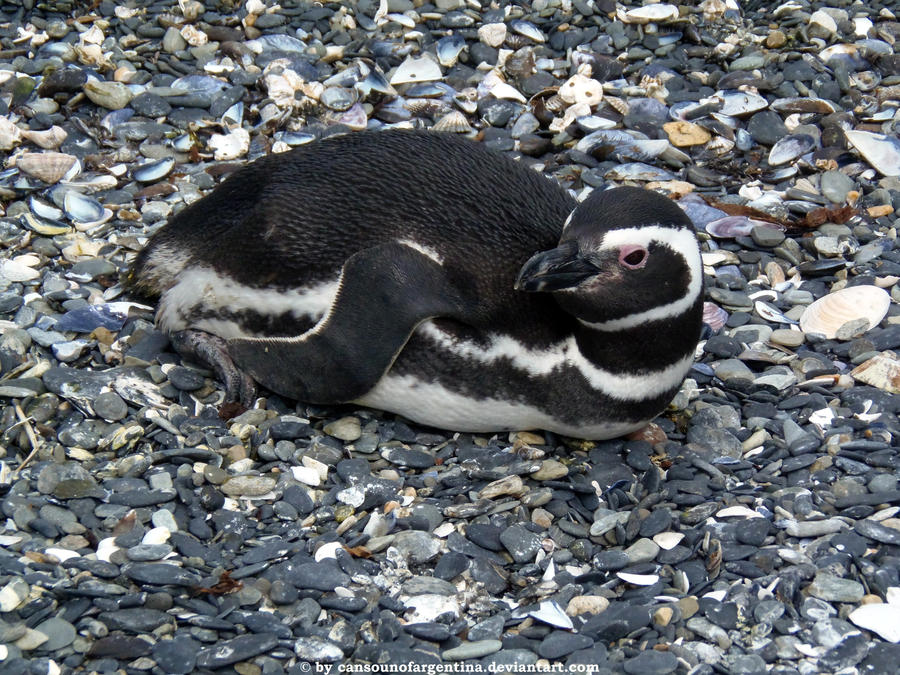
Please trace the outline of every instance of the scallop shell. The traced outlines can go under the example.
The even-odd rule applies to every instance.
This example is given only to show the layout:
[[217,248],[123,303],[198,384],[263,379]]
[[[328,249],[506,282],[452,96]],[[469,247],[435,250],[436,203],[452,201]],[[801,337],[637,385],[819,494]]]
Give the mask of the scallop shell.
[[466,133],[472,130],[472,129],[465,115],[459,111],[451,111],[436,121],[433,127],[433,131],[456,133]]
[[870,328],[877,326],[887,314],[890,303],[890,295],[883,289],[869,285],[848,287],[829,294],[810,304],[802,314],[800,320],[801,330],[807,334],[822,334],[828,339],[833,339],[839,328],[848,322],[866,318]]
[[43,153],[25,153],[16,160],[16,165],[19,170],[48,184],[55,184],[68,175],[73,169],[77,175],[76,165],[78,161],[75,156],[64,153],[47,152]]

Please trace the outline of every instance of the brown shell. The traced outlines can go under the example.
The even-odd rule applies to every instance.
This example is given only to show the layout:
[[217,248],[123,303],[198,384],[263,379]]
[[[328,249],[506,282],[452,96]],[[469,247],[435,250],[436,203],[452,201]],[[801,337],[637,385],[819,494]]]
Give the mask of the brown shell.
[[43,153],[25,153],[17,158],[16,165],[19,170],[48,184],[54,184],[61,180],[75,164],[77,160],[75,156],[63,153],[53,152],[45,152]]

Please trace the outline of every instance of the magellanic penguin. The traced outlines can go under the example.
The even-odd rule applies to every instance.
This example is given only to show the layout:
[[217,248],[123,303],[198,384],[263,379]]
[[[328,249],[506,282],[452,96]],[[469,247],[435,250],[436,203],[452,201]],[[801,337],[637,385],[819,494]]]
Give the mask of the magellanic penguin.
[[185,208],[154,234],[133,265],[130,278],[134,288],[159,296],[157,321],[179,351],[208,362],[225,381],[228,396],[250,403],[257,383],[284,396],[318,404],[350,402],[397,413],[419,423],[450,430],[479,432],[542,429],[585,439],[611,438],[640,428],[666,407],[690,368],[702,323],[702,261],[691,222],[676,204],[655,192],[629,187],[593,192],[581,205],[553,181],[474,142],[444,134],[395,130],[341,135],[260,159],[236,172],[209,195]]

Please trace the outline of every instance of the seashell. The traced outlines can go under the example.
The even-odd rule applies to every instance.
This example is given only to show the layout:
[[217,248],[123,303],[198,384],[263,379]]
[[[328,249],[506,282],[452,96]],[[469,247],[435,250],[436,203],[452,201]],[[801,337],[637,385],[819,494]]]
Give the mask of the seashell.
[[0,150],[10,150],[21,141],[22,134],[22,130],[16,125],[5,117],[0,116]]
[[223,125],[228,126],[235,125],[239,127],[242,123],[244,115],[244,105],[242,101],[238,101],[227,109],[222,115],[220,119]]
[[68,226],[54,221],[46,221],[36,217],[29,213],[24,213],[20,220],[26,228],[43,236],[56,236],[70,233],[72,229]]
[[776,166],[790,162],[800,157],[813,149],[816,145],[816,141],[811,135],[805,134],[796,134],[786,136],[778,140],[771,148],[768,159],[768,163],[772,166]]
[[171,89],[180,90],[185,94],[213,96],[223,91],[227,86],[226,82],[217,78],[207,75],[189,75],[174,80],[170,85]]
[[134,168],[132,172],[133,179],[139,182],[145,183],[156,182],[169,174],[175,165],[175,159],[171,157],[146,162]]
[[637,586],[651,586],[655,584],[660,580],[660,576],[655,574],[639,574],[623,572],[617,572],[616,576],[627,583]]
[[39,264],[40,260],[36,255],[25,254],[9,259],[0,260],[0,277],[10,282],[25,282],[37,279],[41,273],[33,268]]
[[703,309],[703,322],[709,326],[715,333],[723,328],[729,316],[728,312],[712,302],[704,302]]
[[601,129],[591,133],[579,140],[575,147],[578,152],[589,154],[593,152],[598,148],[602,146],[610,146],[615,147],[636,141],[635,137],[625,131],[618,129]]
[[894,394],[900,394],[900,360],[887,356],[883,352],[864,362],[851,371],[851,376],[857,380]]
[[875,603],[861,605],[850,612],[847,616],[848,620],[859,627],[873,632],[883,639],[894,644],[900,642],[900,624],[897,620],[898,610],[897,604]]
[[776,308],[762,301],[757,300],[754,304],[754,309],[759,316],[767,321],[775,323],[796,324],[797,322],[789,318]]
[[529,21],[518,19],[516,19],[509,22],[509,28],[516,33],[522,36],[529,38],[535,42],[542,43],[546,42],[546,35],[535,25]]
[[295,37],[285,34],[266,34],[245,43],[251,50],[258,54],[275,52],[303,54],[308,49],[307,44]]
[[358,94],[355,89],[340,87],[326,87],[320,96],[320,102],[329,109],[337,111],[344,111],[350,108],[358,100]]
[[570,618],[566,614],[556,601],[548,600],[542,600],[538,609],[528,612],[528,616],[547,624],[566,630],[571,630],[575,627]]
[[778,112],[797,113],[808,113],[829,114],[836,111],[835,106],[827,100],[814,97],[790,97],[776,99],[770,104],[770,108]]
[[65,193],[64,202],[64,210],[67,217],[74,222],[83,223],[93,223],[100,220],[104,217],[104,208],[100,202],[92,197],[82,194],[74,190],[69,190]]
[[495,98],[500,99],[513,100],[522,103],[526,102],[524,95],[512,86],[506,83],[502,76],[496,68],[487,73],[477,87],[477,93],[479,98],[483,98],[489,94]]
[[451,111],[436,121],[433,127],[433,131],[456,133],[466,133],[472,130],[472,129],[465,115],[459,111]]
[[372,91],[379,93],[392,96],[396,96],[396,91],[390,84],[380,70],[375,69],[369,72],[366,77],[355,85],[363,97],[368,96]]
[[652,539],[662,550],[670,550],[679,544],[684,539],[685,535],[679,532],[666,531],[657,534],[652,537]]
[[133,97],[131,90],[124,84],[120,82],[89,80],[83,85],[83,91],[90,100],[97,105],[110,110],[115,110],[122,109],[130,103]]
[[571,77],[559,88],[558,95],[564,101],[571,104],[576,103],[585,103],[593,107],[602,101],[603,95],[602,84],[594,79],[578,73]]
[[640,162],[631,162],[612,168],[604,174],[604,178],[615,180],[665,181],[674,180],[675,176],[671,173],[665,170]]
[[676,6],[668,4],[654,4],[625,11],[624,12],[621,8],[617,10],[617,18],[624,23],[635,24],[645,24],[653,22],[663,22],[675,20],[679,17],[679,11]]
[[225,135],[217,134],[211,136],[207,144],[212,149],[216,160],[228,160],[235,159],[244,155],[248,152],[250,145],[250,139],[249,132],[242,128],[237,128]]
[[621,159],[631,159],[641,161],[646,161],[654,159],[663,153],[669,146],[669,142],[664,139],[635,139],[630,142],[620,145],[615,148],[615,156]]
[[729,517],[761,518],[763,515],[746,506],[742,505],[734,505],[719,510],[715,515],[722,518]]
[[429,53],[417,58],[409,56],[395,70],[390,80],[390,85],[396,85],[417,82],[440,80],[442,76],[440,65]]
[[850,130],[845,132],[847,140],[866,160],[871,166],[884,176],[900,176],[900,140],[893,136],[863,131]]
[[40,200],[33,196],[29,200],[30,207],[33,213],[39,217],[48,220],[60,220],[63,216],[63,211],[54,206]]
[[488,46],[496,48],[503,44],[507,35],[507,27],[505,23],[488,23],[479,27],[478,34],[480,41]]
[[886,317],[890,304],[890,296],[884,289],[867,285],[849,287],[830,293],[815,301],[806,308],[800,318],[800,329],[807,334],[822,334],[828,339],[834,339],[837,332],[844,324],[861,319],[868,320],[869,329],[876,327]]
[[316,138],[315,134],[304,132],[283,131],[285,132],[276,132],[274,136],[276,141],[281,141],[292,147],[306,144],[314,141]]
[[354,104],[339,117],[339,123],[343,124],[355,131],[363,130],[367,128],[368,124],[368,117],[365,108],[358,102]]
[[722,115],[737,116],[747,115],[765,108],[769,105],[768,101],[763,97],[753,93],[733,90],[722,91],[720,90],[714,95],[722,100],[722,106],[719,111]]
[[64,141],[67,137],[67,132],[59,126],[54,125],[49,129],[41,131],[25,130],[21,130],[21,136],[26,139],[44,149],[53,150],[57,149]]
[[707,223],[705,229],[709,234],[718,239],[729,239],[741,236],[749,236],[754,227],[760,226],[769,227],[776,227],[772,224],[764,221],[757,220],[744,216],[728,216]]
[[455,33],[439,39],[436,44],[436,52],[440,65],[447,67],[451,67],[455,65],[462,50],[466,48],[466,44],[465,39],[460,35]]
[[39,179],[48,184],[54,184],[65,178],[72,178],[80,172],[80,164],[75,156],[62,153],[47,152],[43,153],[25,153],[16,159],[16,166],[21,172]]

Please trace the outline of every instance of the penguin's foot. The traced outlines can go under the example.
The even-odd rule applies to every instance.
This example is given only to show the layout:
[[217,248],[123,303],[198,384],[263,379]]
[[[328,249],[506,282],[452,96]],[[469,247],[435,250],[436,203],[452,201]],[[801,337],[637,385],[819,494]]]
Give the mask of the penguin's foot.
[[212,368],[225,386],[227,402],[239,402],[247,408],[252,408],[256,394],[256,385],[253,379],[236,366],[228,353],[225,340],[217,336],[197,330],[183,330],[170,334],[170,341],[175,349],[181,356],[207,365]]

